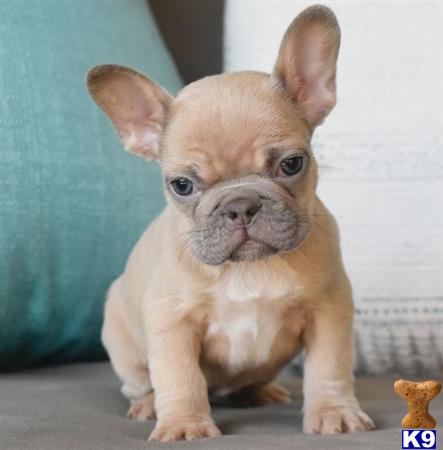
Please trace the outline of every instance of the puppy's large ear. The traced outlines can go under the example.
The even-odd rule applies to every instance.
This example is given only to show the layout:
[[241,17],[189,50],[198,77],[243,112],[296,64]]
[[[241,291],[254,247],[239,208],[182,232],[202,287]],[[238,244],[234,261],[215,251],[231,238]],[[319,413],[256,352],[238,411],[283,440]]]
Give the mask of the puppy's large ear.
[[283,38],[273,75],[283,87],[292,100],[300,106],[308,123],[313,127],[321,123],[335,105],[336,99],[336,65],[340,43],[340,29],[336,17],[330,9],[323,6],[317,5],[308,8],[301,12],[292,22]]
[[101,109],[110,117],[116,128],[126,150],[148,159],[159,159],[159,142],[165,124],[167,112],[172,100],[169,94],[142,74],[132,69],[116,65],[102,65],[94,68],[87,74],[87,86],[92,97]]

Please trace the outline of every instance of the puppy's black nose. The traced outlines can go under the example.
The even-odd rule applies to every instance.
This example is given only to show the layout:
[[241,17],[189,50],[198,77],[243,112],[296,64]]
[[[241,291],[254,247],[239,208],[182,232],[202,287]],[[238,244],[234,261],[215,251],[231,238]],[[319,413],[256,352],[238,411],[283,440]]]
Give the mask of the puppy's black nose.
[[233,199],[226,203],[222,208],[222,212],[232,224],[239,227],[244,226],[250,224],[252,220],[262,206],[260,199],[256,198],[243,197]]

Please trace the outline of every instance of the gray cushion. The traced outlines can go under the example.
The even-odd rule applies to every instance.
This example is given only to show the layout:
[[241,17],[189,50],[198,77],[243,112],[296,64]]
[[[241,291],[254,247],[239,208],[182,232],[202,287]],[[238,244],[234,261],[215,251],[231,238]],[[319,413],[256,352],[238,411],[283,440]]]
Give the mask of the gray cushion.
[[[229,407],[214,407],[214,418],[225,435],[215,439],[164,445],[151,443],[147,444],[146,440],[154,425],[154,421],[142,423],[126,418],[127,402],[120,394],[118,381],[107,363],[89,363],[40,369],[19,373],[4,374],[0,376],[0,449],[39,449],[46,450],[119,449],[189,448],[202,449],[295,449],[377,449],[377,450],[401,448],[400,437],[400,423],[406,406],[392,391],[394,376],[358,379],[357,390],[364,409],[375,419],[378,431],[348,435],[324,436],[308,436],[301,433],[301,379],[284,375],[283,382],[293,393],[294,402],[288,405],[247,409],[236,409]],[[443,394],[431,403],[431,413],[443,425]],[[439,437],[443,436],[443,428],[439,428]]]

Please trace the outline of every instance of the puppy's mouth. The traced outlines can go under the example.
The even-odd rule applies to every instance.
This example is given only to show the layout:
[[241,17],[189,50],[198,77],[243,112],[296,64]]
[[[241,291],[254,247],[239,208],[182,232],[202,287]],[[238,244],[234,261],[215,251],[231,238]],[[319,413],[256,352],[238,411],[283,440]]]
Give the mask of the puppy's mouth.
[[285,226],[288,232],[275,232],[272,227],[264,225],[257,227],[253,226],[233,229],[228,229],[224,227],[208,229],[201,232],[197,232],[192,239],[192,250],[195,256],[204,263],[211,265],[218,265],[228,260],[233,262],[244,261],[252,261],[265,258],[281,252],[286,252],[295,249],[304,239],[308,231],[309,227],[300,228],[291,224]]
[[232,261],[251,261],[263,258],[270,255],[278,252],[278,250],[270,245],[263,242],[257,241],[248,237],[247,236],[243,243],[240,244],[230,255],[228,259]]
[[231,242],[235,242],[235,247],[227,258],[232,261],[253,261],[277,253],[278,249],[256,237],[249,227],[239,227],[233,231]]

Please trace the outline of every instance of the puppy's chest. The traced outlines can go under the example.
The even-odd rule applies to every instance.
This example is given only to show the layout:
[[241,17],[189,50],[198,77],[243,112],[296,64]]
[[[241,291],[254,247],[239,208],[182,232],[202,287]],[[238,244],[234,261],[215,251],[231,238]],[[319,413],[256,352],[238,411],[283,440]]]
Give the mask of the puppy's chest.
[[224,367],[230,375],[236,375],[243,371],[259,367],[268,364],[272,364],[272,360],[281,358],[283,353],[291,352],[297,344],[295,335],[299,334],[302,327],[303,318],[301,312],[297,307],[297,298],[301,293],[303,289],[297,277],[272,277],[268,274],[261,277],[256,277],[240,271],[215,283],[212,295],[212,311],[209,318],[204,344],[204,352],[211,362]]

